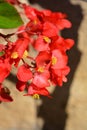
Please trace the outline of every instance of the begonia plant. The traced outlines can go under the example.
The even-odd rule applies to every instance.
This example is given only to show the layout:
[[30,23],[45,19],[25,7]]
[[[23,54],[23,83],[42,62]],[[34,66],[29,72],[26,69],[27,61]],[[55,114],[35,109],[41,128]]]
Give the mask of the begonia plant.
[[[17,31],[13,33],[7,34],[7,35],[0,33],[0,37],[4,38],[6,44],[4,44],[0,43],[0,101],[8,102],[13,101],[12,97],[11,97],[9,88],[4,86],[3,81],[10,75],[13,65],[17,70],[17,74],[16,72],[17,79],[16,88],[20,91],[25,91],[24,97],[25,96],[32,96],[35,98],[39,98],[39,95],[48,96],[46,97],[51,97],[51,95],[48,89],[52,85],[61,87],[63,84],[63,82],[67,82],[67,75],[68,75],[70,71],[70,67],[68,65],[68,57],[67,52],[74,44],[74,40],[69,38],[65,39],[60,34],[61,30],[66,29],[64,28],[69,28],[72,26],[71,22],[67,19],[67,15],[63,13],[59,12],[53,12],[50,10],[38,10],[25,3],[22,3],[18,0],[0,0],[0,28],[5,29],[10,28],[17,28]],[[22,11],[21,15],[25,15],[27,19],[27,23],[24,23],[20,16],[20,13],[18,13],[16,6],[23,10]],[[15,35],[17,40],[13,41],[9,39]],[[30,55],[30,51],[36,52],[34,56]]]

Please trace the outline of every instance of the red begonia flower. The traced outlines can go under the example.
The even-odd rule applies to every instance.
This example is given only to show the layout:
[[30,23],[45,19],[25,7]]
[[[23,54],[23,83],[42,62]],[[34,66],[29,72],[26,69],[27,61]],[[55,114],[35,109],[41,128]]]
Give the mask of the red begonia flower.
[[69,50],[74,44],[74,40],[67,38],[69,39],[65,39],[64,41],[66,49],[67,50]]
[[35,20],[31,20],[27,23],[26,27],[26,31],[29,35],[38,34],[42,32],[42,24],[40,20],[38,19],[33,19]]
[[[16,52],[18,54],[17,58],[22,58],[23,55],[25,50],[28,48],[29,43],[29,39],[25,38],[22,38],[18,39],[15,43],[15,45],[13,49],[12,54],[13,54]],[[13,55],[10,57],[14,59],[15,59]]]
[[26,82],[23,82],[19,80],[18,81],[16,85],[16,88],[20,91],[24,91],[24,90],[26,87]]
[[44,16],[48,18],[50,15],[51,17],[52,11],[48,9],[44,9],[46,10],[42,10],[42,12],[44,15]]
[[57,69],[61,69],[65,67],[68,61],[68,58],[66,54],[57,49],[56,49],[52,51],[52,62],[51,60],[52,64],[52,68]]
[[11,70],[11,66],[8,59],[4,59],[6,60],[0,60],[0,82],[1,84],[4,80],[9,74]]
[[6,88],[4,88],[0,83],[0,102],[3,102],[1,101],[5,102],[9,102],[13,101],[12,97],[10,96],[8,91],[10,91]]
[[23,7],[26,15],[28,19],[33,21],[38,19],[39,20],[42,22],[43,21],[43,17],[44,17],[43,11],[39,11],[36,9],[28,5],[23,4]]
[[41,75],[46,78],[49,79],[50,78],[50,74],[49,69],[47,66],[38,66],[36,69],[36,74]]
[[66,19],[59,19],[56,23],[56,25],[59,30],[63,30],[65,28],[70,28],[72,25],[70,21]]
[[68,16],[64,13],[58,12],[53,12],[50,10],[45,10],[47,9],[43,10],[42,11],[43,15],[44,14],[45,21],[49,21],[53,23],[54,23],[59,19],[63,19],[67,17]]
[[[60,30],[66,28],[70,28],[71,26],[71,22],[68,20],[64,18],[66,18],[66,14],[65,14],[58,12],[51,12],[48,10],[49,11],[42,11],[44,14],[45,15],[43,19],[45,20],[43,21],[48,21],[55,25],[59,31]],[[47,12],[47,15],[46,13]]]
[[26,31],[26,26],[22,25],[24,26],[19,27],[17,33],[19,38],[26,38],[30,40],[30,38],[27,32]]
[[25,65],[21,65],[18,69],[17,76],[18,80],[23,81],[21,82],[25,82],[31,79],[32,77],[32,72],[31,72],[29,67]]
[[32,83],[40,88],[46,87],[50,86],[50,84],[48,80],[48,76],[45,76],[43,73],[41,74],[36,73],[34,76],[33,81],[32,79]]
[[39,36],[36,40],[34,44],[34,48],[38,51],[48,51],[50,49],[49,46],[50,42],[51,44],[51,39],[46,36]]
[[25,95],[32,95],[33,97],[34,94],[38,94],[42,95],[50,97],[48,96],[50,95],[47,89],[45,88],[38,88],[40,87],[33,85],[35,84],[30,84],[29,88],[28,89],[28,94]]
[[30,20],[34,20],[38,18],[37,17],[35,10],[36,12],[36,9],[28,5],[24,4],[23,3],[23,7],[26,15]]
[[[67,77],[66,77],[70,71],[70,68],[67,66],[68,62],[68,57],[66,51],[70,49],[74,44],[73,40],[68,38],[66,39],[60,36],[60,31],[65,28],[70,28],[72,24],[71,23],[70,21],[66,19],[67,15],[60,12],[53,12],[49,10],[38,11],[38,10],[28,5],[22,3],[17,0],[5,0],[11,4],[15,4],[23,8],[25,10],[23,10],[28,19],[27,18],[28,22],[25,25],[21,26],[16,33],[9,34],[5,35],[4,34],[0,34],[6,40],[7,44],[5,45],[0,44],[0,102],[3,101],[7,102],[8,101],[12,101],[12,99],[9,94],[8,90],[4,87],[1,84],[8,75],[9,75],[11,68],[12,64],[13,65],[19,68],[18,69],[17,75],[18,81],[16,85],[16,88],[20,91],[24,91],[22,90],[28,89],[28,94],[24,94],[33,96],[37,98],[41,95],[47,96],[50,97],[49,92],[47,89],[51,84],[52,83],[56,85],[61,86],[63,85],[63,82],[67,82]],[[35,52],[36,56],[34,57],[28,55],[28,51],[29,49],[37,51]],[[16,42],[10,42],[10,36],[11,36],[16,34],[17,38]],[[22,61],[22,65],[19,64],[20,60]]]
[[71,48],[74,44],[74,40],[70,39],[65,39],[60,36],[59,36],[57,37],[55,38],[57,39],[53,39],[51,44],[50,45],[50,49],[52,50],[59,49],[61,51],[65,52]]
[[67,78],[66,77],[70,71],[70,68],[67,66],[63,67],[65,68],[59,69],[52,69],[51,72],[52,76],[50,77],[53,79],[51,79],[54,84],[60,86],[64,85],[63,84],[63,82],[67,82]]
[[5,49],[5,45],[1,44],[0,45],[0,52]]
[[42,34],[48,37],[52,37],[58,35],[58,30],[56,26],[50,22],[45,22],[43,25],[43,30]]
[[51,58],[50,52],[49,54],[47,51],[43,51],[41,52],[37,55],[37,56],[35,60],[36,61],[36,65],[39,66],[44,66],[50,62]]

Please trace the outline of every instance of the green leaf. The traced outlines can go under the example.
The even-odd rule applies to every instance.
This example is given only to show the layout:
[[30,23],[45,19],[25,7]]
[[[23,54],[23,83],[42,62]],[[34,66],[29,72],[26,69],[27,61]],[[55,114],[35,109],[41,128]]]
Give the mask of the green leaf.
[[23,24],[23,22],[19,14],[15,8],[10,4],[2,0],[0,0],[0,28],[7,29],[12,28],[16,28]]
[[6,53],[3,51],[2,51],[0,52],[0,56],[2,56]]

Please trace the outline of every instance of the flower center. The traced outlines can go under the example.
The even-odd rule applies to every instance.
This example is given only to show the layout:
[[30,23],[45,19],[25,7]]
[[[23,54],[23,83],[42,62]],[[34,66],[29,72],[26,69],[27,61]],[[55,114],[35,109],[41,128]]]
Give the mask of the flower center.
[[33,97],[35,99],[39,99],[40,98],[39,94],[34,94]]
[[52,58],[52,65],[55,65],[57,63],[57,59],[54,55]]
[[44,68],[43,67],[39,67],[37,71],[43,73],[44,72]]
[[28,52],[29,51],[25,50],[23,56],[23,58],[26,58],[28,56]]
[[38,22],[39,21],[35,20],[33,22],[36,26]]
[[50,43],[51,41],[51,39],[49,37],[45,36],[43,38],[45,42]]
[[18,52],[13,52],[11,56],[11,58],[15,59],[18,58]]

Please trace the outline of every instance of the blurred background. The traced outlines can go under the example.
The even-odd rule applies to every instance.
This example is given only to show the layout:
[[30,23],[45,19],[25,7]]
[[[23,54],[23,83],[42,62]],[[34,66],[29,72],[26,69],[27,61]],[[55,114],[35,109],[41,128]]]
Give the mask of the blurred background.
[[[14,102],[10,103],[1,103],[0,106],[0,130],[87,130],[87,2],[84,1],[86,0],[31,0],[29,1],[25,0],[21,0],[19,1],[28,2],[32,6],[38,9],[50,9],[53,11],[59,11],[67,14],[68,15],[68,19],[72,22],[72,28],[63,30],[62,32],[62,36],[66,38],[71,38],[75,40],[75,44],[73,48],[69,51],[68,56],[69,54],[69,64],[71,68],[71,72],[68,76],[68,82],[64,84],[62,88],[57,87],[53,89],[53,88],[50,90],[52,94],[53,98],[54,99],[50,99],[46,97],[44,97],[39,100],[35,100],[30,97],[25,97],[24,98],[23,93],[18,92],[15,87],[15,78],[14,74],[10,75],[10,78],[5,81],[4,84],[10,88],[11,88],[13,97],[14,97]],[[13,67],[13,72],[15,71]]]

